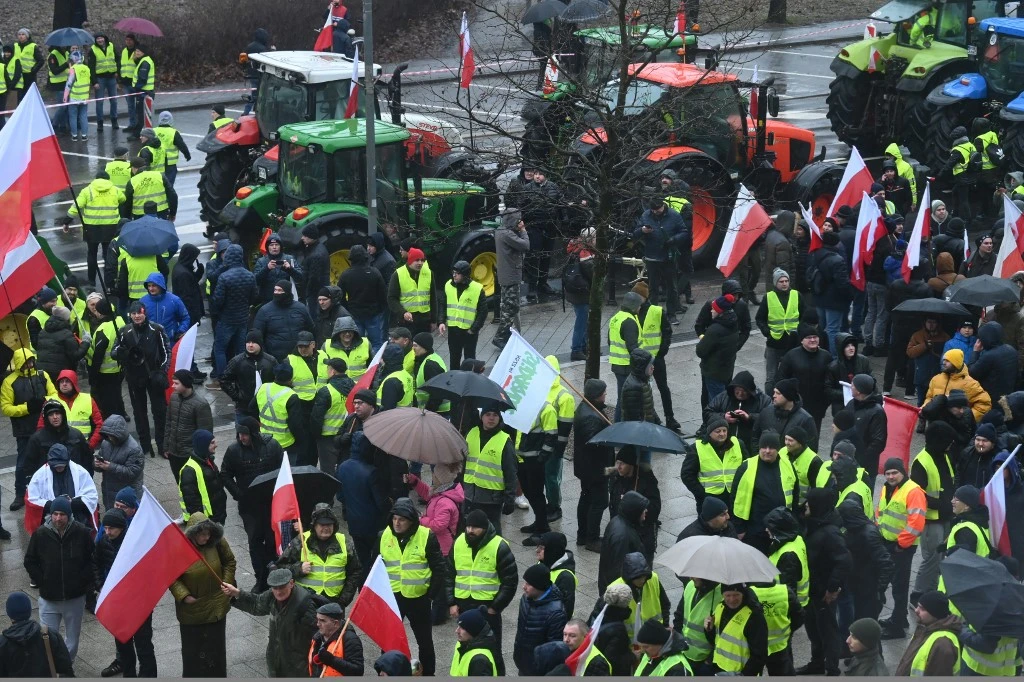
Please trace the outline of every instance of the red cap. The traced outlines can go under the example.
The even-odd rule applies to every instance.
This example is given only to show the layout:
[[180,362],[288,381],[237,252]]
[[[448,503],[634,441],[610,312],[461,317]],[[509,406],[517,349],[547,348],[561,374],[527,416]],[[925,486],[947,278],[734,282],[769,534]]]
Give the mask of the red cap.
[[426,260],[425,254],[420,248],[413,247],[408,250],[407,255],[407,262],[411,263],[416,260]]

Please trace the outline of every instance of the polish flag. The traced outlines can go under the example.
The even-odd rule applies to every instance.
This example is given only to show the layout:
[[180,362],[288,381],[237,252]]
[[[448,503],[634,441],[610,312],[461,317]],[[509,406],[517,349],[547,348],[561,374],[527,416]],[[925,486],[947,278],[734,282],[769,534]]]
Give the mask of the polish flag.
[[410,657],[410,649],[402,618],[382,558],[378,555],[350,612],[350,621],[384,651],[397,650]]
[[810,233],[810,240],[809,253],[815,251],[820,248],[823,244],[821,236],[821,228],[816,222],[808,207],[805,207],[800,203],[801,212]]
[[359,390],[370,389],[378,367],[381,363],[384,350],[387,344],[385,343],[380,347],[371,360],[366,372],[357,380],[354,386],[350,391],[346,400],[346,411],[351,414],[354,410],[353,402],[356,394]]
[[168,367],[168,387],[165,393],[165,398],[168,405],[173,391],[173,376],[176,371],[181,370],[190,371],[194,357],[195,346],[199,325],[197,321],[172,347],[171,357]]
[[1021,244],[1024,239],[1024,217],[1021,212],[1005,193],[1003,197],[1004,209],[1004,233],[993,271],[995,277],[1008,278],[1018,271],[1024,270],[1024,259],[1021,255]]
[[475,62],[471,42],[467,15],[464,10],[459,35],[459,40],[461,63],[460,69],[461,71],[460,88],[465,89],[469,89],[475,70]]
[[686,15],[685,2],[680,2],[677,8],[677,12],[675,18],[673,28],[673,33],[682,36],[686,30],[687,20]]
[[963,235],[964,251],[964,261],[968,260],[971,254],[969,236],[966,227],[965,227]]
[[595,646],[595,641],[599,632],[607,607],[607,603],[602,609],[600,613],[595,619],[588,633],[578,649],[567,657],[565,661],[566,664],[574,676],[584,676],[585,672],[585,662]]
[[[751,118],[756,121],[758,117],[759,98],[758,93],[758,88],[756,85],[751,88],[749,100],[749,109]],[[751,82],[755,84],[759,82],[758,64],[755,64],[751,78]]]
[[316,40],[313,50],[316,51],[331,52],[333,49],[333,24],[336,19],[340,19],[345,17],[347,13],[347,8],[341,4],[334,6],[332,2],[328,8],[327,18],[324,25],[320,31]]
[[95,614],[97,619],[120,643],[125,643],[135,634],[168,589],[192,564],[203,559],[197,550],[148,490],[144,488],[139,508],[126,532],[125,538],[105,580],[96,605]]
[[861,291],[865,290],[866,280],[864,269],[865,265],[870,265],[873,258],[873,250],[877,242],[886,232],[881,213],[876,203],[869,197],[867,193],[863,191],[855,237],[855,242],[850,279],[852,285]]
[[559,76],[559,66],[557,61],[553,55],[548,61],[545,70],[542,94],[547,95],[555,92]]
[[981,500],[989,509],[989,525],[992,541],[1002,555],[1011,556],[1011,548],[1006,519],[1005,483],[1003,476],[1003,472],[1010,460],[1015,458],[1020,447],[1019,444],[993,475],[982,491]]
[[5,317],[23,303],[38,293],[40,289],[56,276],[35,236],[29,232],[24,235],[22,243],[13,247],[7,254],[0,253],[3,264],[0,268],[0,290],[3,294],[0,298],[0,318]]
[[867,67],[867,73],[873,73],[877,71],[880,63],[883,59],[881,53],[876,47],[872,46],[869,51],[869,57]]
[[[358,44],[355,49],[352,65],[352,71],[349,94],[345,113],[343,118],[347,119],[355,117],[357,113],[359,81],[358,78],[359,57]],[[368,64],[367,68],[371,70],[366,72],[372,77],[372,68]]]
[[842,205],[854,206],[859,200],[862,193],[868,192],[874,181],[857,148],[853,147],[851,151],[851,155],[846,167],[838,189],[832,203],[829,208],[827,215],[832,217]]
[[281,555],[290,543],[294,535],[294,522],[300,518],[300,513],[289,459],[287,455],[282,460],[282,464],[277,477],[271,503],[271,523],[275,538],[275,543],[277,555]]
[[730,276],[754,243],[772,223],[771,219],[746,186],[741,185],[733,210],[716,266],[726,277]]
[[926,182],[925,188],[916,218],[914,227],[904,257],[901,269],[901,273],[905,282],[909,284],[912,269],[920,265],[921,259],[921,242],[930,238],[930,221],[931,217],[930,184]]

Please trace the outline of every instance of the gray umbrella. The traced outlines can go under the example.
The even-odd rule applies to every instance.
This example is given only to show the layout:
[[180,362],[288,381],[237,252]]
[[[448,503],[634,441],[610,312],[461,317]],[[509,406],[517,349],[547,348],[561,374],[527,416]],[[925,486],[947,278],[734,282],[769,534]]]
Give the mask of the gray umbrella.
[[570,23],[580,23],[599,19],[612,11],[610,5],[602,0],[573,0],[559,17],[562,21]]
[[60,47],[83,46],[91,45],[95,42],[92,34],[85,30],[77,28],[72,28],[68,27],[55,30],[45,37],[44,44],[51,47]]
[[566,3],[561,0],[542,0],[538,3],[530,7],[523,16],[521,22],[524,25],[535,23],[541,23],[553,18],[559,17],[566,8]]

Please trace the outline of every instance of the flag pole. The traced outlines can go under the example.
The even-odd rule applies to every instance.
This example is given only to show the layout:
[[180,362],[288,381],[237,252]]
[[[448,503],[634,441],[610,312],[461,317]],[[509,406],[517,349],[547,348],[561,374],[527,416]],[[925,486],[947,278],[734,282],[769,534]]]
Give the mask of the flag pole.
[[561,381],[581,398],[583,402],[590,406],[607,424],[612,425],[613,423],[607,416],[585,397],[583,393],[581,392],[559,372],[559,377]]
[[[296,521],[298,526],[302,561],[304,562],[308,561],[308,550],[305,542],[303,538],[304,532],[302,522],[300,517]],[[301,517],[301,513],[298,515]],[[297,502],[297,495],[296,500]]]

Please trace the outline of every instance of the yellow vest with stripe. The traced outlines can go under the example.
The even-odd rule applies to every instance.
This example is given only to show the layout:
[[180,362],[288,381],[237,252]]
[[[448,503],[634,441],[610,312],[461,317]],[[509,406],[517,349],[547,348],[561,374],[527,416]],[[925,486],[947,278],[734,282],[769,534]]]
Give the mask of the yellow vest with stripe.
[[[415,386],[418,387],[426,383],[425,374],[425,366],[428,361],[432,360],[438,364],[444,372],[448,370],[442,358],[437,353],[431,353],[422,360],[415,376]],[[430,397],[426,391],[416,390],[415,393],[416,405],[421,408],[425,409]],[[436,413],[446,413],[450,411],[450,401],[446,399],[439,404]]]
[[400,304],[409,313],[426,313],[430,311],[432,290],[432,276],[425,263],[416,281],[412,277],[406,264],[396,270],[400,287]]
[[129,162],[119,159],[114,159],[106,164],[105,169],[111,182],[119,189],[123,191],[126,187],[131,177],[131,168]]
[[[623,622],[631,639],[636,643],[636,635],[644,622],[651,618],[661,618],[662,612],[660,599],[661,589],[660,578],[656,572],[652,572],[650,577],[644,585],[641,592],[640,608],[637,612],[637,603],[631,599],[629,603],[630,614]],[[619,577],[609,585],[627,584],[623,577]],[[629,589],[633,589],[631,583]]]
[[550,571],[550,578],[553,584],[556,583],[559,576],[564,573],[568,573],[573,579],[574,585],[574,589],[578,587],[579,581],[574,571],[566,568],[561,568]]
[[17,42],[14,43],[12,50],[12,62],[16,60],[21,63],[23,77],[22,84],[24,86],[24,77],[28,76],[35,68],[37,64],[36,56],[37,44],[30,41],[23,45]]
[[819,469],[816,479],[812,484],[809,480],[809,470],[812,462],[816,459],[820,461],[820,457],[814,451],[807,447],[794,459],[790,457],[788,447],[784,447],[779,450],[780,457],[789,459],[796,473],[799,487],[798,498],[802,504],[806,499],[807,492],[810,487],[822,488],[826,486],[831,475],[829,470],[823,466]]
[[131,301],[140,299],[148,294],[145,283],[151,273],[158,272],[157,256],[132,256],[127,251],[122,249],[125,258],[123,267],[127,267],[128,281],[128,297]]
[[789,588],[785,585],[777,584],[770,587],[750,587],[751,591],[757,596],[762,605],[768,629],[768,651],[769,655],[785,650],[789,643],[791,635],[791,620],[789,612]]
[[146,170],[133,175],[129,181],[133,191],[132,213],[133,217],[141,217],[144,213],[144,204],[149,201],[154,201],[157,205],[157,212],[168,210],[169,204],[164,185],[162,173],[156,170]]
[[693,601],[697,595],[697,587],[691,579],[685,584],[683,598],[683,614],[682,633],[688,645],[685,654],[690,661],[699,662],[705,661],[711,654],[712,649],[705,630],[704,625],[706,618],[712,615],[713,611],[722,600],[721,585],[716,584],[715,588],[705,593],[697,602]]
[[289,387],[270,382],[262,385],[255,395],[259,412],[259,418],[263,431],[269,434],[285,449],[295,443],[295,437],[290,431],[287,421],[287,401],[296,393]]
[[898,175],[906,179],[910,186],[913,204],[917,205],[917,193],[916,176],[912,166],[907,162],[901,158],[896,158],[895,162]]
[[[126,323],[120,315],[99,325],[95,333],[97,337],[102,333],[109,343],[103,356],[100,360],[100,364],[98,370],[100,374],[116,374],[120,372],[120,366],[117,360],[113,359],[110,354],[113,348],[118,332]],[[95,359],[94,352],[96,343],[92,344],[87,352],[87,364],[91,367],[95,367]]]
[[325,414],[321,434],[324,437],[337,435],[342,427],[347,414],[347,396],[343,396],[340,391],[327,383],[323,388],[327,390],[330,395],[331,401]]
[[702,440],[697,440],[695,445],[697,455],[699,459],[699,470],[698,479],[706,494],[719,495],[731,491],[736,471],[743,460],[742,448],[737,438],[733,436],[729,438],[730,446],[721,458],[711,444]]
[[324,361],[335,358],[339,358],[345,361],[347,368],[346,375],[355,381],[366,373],[370,359],[370,343],[365,337],[360,339],[359,344],[347,351],[343,348],[336,347],[332,341],[328,341],[322,350]]
[[961,647],[962,663],[980,676],[1005,677],[1015,677],[1018,646],[1017,648],[1017,639],[1009,637],[1001,637],[998,641],[995,651],[991,653],[983,653],[966,646]]
[[874,509],[873,494],[871,490],[860,477],[858,480],[847,486],[844,490],[840,492],[837,503],[837,507],[851,494],[857,494],[861,499],[865,515],[869,520],[874,518]]
[[321,377],[326,378],[326,366],[323,362],[323,352],[318,350],[313,363],[313,371],[309,367],[304,358],[293,353],[288,355],[288,362],[293,371],[292,390],[304,401],[309,402],[314,399],[318,388],[318,382]]
[[68,210],[68,216],[80,215],[83,224],[96,226],[101,225],[116,225],[120,220],[119,210],[120,204],[118,192],[105,192],[97,194],[90,183],[79,195],[77,203],[72,203]]
[[792,540],[782,545],[769,556],[770,561],[777,567],[783,555],[792,552],[797,556],[801,566],[801,575],[798,584],[794,587],[799,602],[802,607],[806,607],[809,603],[809,568],[806,544],[803,538],[798,535]]
[[721,626],[722,616],[724,612],[724,604],[719,604],[714,611],[714,623],[716,630],[715,647],[712,661],[721,671],[737,673],[741,672],[750,657],[750,649],[744,634],[745,625],[753,614],[749,606],[743,605],[731,618],[723,630]]
[[396,406],[401,407],[409,406],[413,404],[414,392],[414,380],[411,374],[404,370],[400,370],[389,375],[381,383],[377,391],[378,401],[383,400],[383,392],[384,386],[387,382],[397,380],[402,384],[403,390],[403,394]]
[[640,347],[649,352],[652,356],[656,356],[661,346],[662,341],[661,328],[663,316],[663,310],[662,306],[650,305],[647,311],[640,329]]
[[[737,482],[734,492],[734,515],[743,520],[749,520],[750,516],[757,470],[760,460],[758,454],[747,458],[747,467],[743,477]],[[793,489],[799,484],[795,469],[789,459],[780,453],[778,460],[782,486],[785,498],[785,506],[791,508],[793,504]]]
[[634,673],[634,676],[663,677],[670,669],[678,664],[682,664],[688,673],[687,676],[692,676],[692,670],[686,657],[682,652],[678,652],[658,660],[658,664],[648,673],[644,674],[646,666],[650,664],[651,660],[645,652],[637,669]]
[[497,553],[500,546],[507,544],[504,539],[496,535],[485,545],[479,548],[474,556],[472,550],[466,541],[466,537],[464,533],[455,540],[452,551],[454,555],[455,574],[454,583],[454,598],[459,599],[471,599],[484,602],[493,600],[497,595],[500,585],[497,563]]
[[[24,73],[18,77],[17,81],[13,80],[17,71],[18,62],[12,58],[7,64],[6,70],[7,78],[13,79],[12,80],[11,88],[15,90],[20,89],[24,86]],[[6,89],[6,78],[4,84]]]
[[954,176],[960,175],[966,171],[972,155],[977,152],[972,142],[967,141],[956,145],[952,148],[951,153],[959,151],[964,161],[955,163],[952,172]]
[[72,66],[75,76],[69,96],[69,100],[81,102],[89,99],[91,80],[91,72],[88,66],[80,63]]
[[[206,293],[208,296],[212,294],[212,284],[209,278],[208,278],[205,285]],[[214,253],[210,258],[207,264],[207,271],[209,270],[209,266],[216,260],[219,259],[219,254]]]
[[161,147],[155,147],[147,144],[140,148],[139,157],[143,156],[141,151],[145,150],[149,152],[151,159],[148,169],[162,174],[166,168],[166,151],[163,147],[161,141]]
[[116,55],[113,45],[108,42],[104,51],[94,44],[91,48],[95,61],[95,73],[97,77],[116,75],[117,71]]
[[483,292],[483,286],[471,280],[465,290],[459,294],[454,284],[450,281],[445,284],[447,325],[452,328],[469,329],[475,320],[480,297]]
[[503,431],[498,432],[489,439],[481,451],[480,443],[481,431],[480,427],[474,427],[469,433],[466,438],[468,449],[464,478],[464,483],[471,484],[483,489],[494,490],[503,490],[505,486],[502,465],[502,454],[506,445],[510,438],[509,434]]
[[628,319],[633,320],[639,331],[641,328],[637,316],[629,312],[620,310],[609,320],[608,332],[609,344],[609,363],[612,365],[629,366],[629,351],[621,334],[621,326],[624,321]]
[[992,162],[987,152],[987,148],[992,145],[999,146],[1000,142],[998,135],[996,131],[991,130],[975,138],[976,141],[981,143],[980,147],[975,146],[981,157],[981,168],[983,171],[996,169],[996,164]]
[[77,430],[88,439],[92,432],[92,424],[91,420],[92,412],[92,399],[90,395],[86,393],[79,392],[75,399],[67,410],[67,421],[69,426]]
[[947,554],[955,545],[955,535],[961,530],[970,530],[976,537],[976,545],[975,554],[983,558],[987,558],[991,553],[991,543],[989,531],[983,528],[973,521],[961,521],[954,524],[951,529],[945,545]]
[[[155,87],[155,64],[150,56],[144,55],[136,65],[133,74],[133,86],[140,89],[145,92],[152,92]],[[143,63],[148,63],[149,67],[146,83],[142,84],[138,83],[139,72]]]
[[[920,487],[917,483],[907,477],[901,486],[889,500],[884,499],[887,489],[883,486],[877,508],[877,524],[882,537],[891,542],[897,540],[899,534],[907,528],[907,520],[909,515],[907,505],[907,497],[911,491]],[[920,536],[916,535],[913,545],[917,545],[920,541]],[[926,510],[919,510],[922,514]]]
[[[920,464],[924,470],[927,478],[924,490],[926,497],[932,500],[939,499],[943,491],[940,473],[935,459],[926,449],[922,449],[914,459],[914,464]],[[929,508],[925,512],[925,520],[938,520],[938,510]],[[947,456],[945,460],[950,481],[954,479],[954,470]]]
[[[46,323],[50,316],[47,312],[39,308],[34,308],[28,316],[29,319],[34,319],[38,322],[41,332],[44,328]],[[35,350],[30,341],[29,342],[29,346],[31,350]]]
[[[311,565],[311,572],[296,579],[296,584],[301,585],[318,594],[324,595],[332,599],[340,595],[346,581],[347,557],[346,539],[342,533],[335,533],[335,538],[341,549],[340,553],[329,554],[325,561],[315,552],[306,552],[306,559]],[[305,531],[300,539],[305,546],[311,535],[311,531]]]
[[[0,95],[5,94],[8,88],[7,83],[7,77],[0,77]],[[8,66],[8,72],[11,70]],[[0,76],[4,76],[1,73]]]
[[[49,85],[62,85],[66,83],[68,79],[68,69],[64,69],[56,74],[51,68],[48,61],[47,68],[47,76]],[[48,57],[52,57],[56,60],[58,67],[66,65],[68,61],[68,57],[61,49],[55,48],[50,50]]]
[[166,167],[177,166],[179,155],[179,151],[174,142],[175,137],[178,132],[174,127],[163,125],[159,125],[153,131],[161,143],[160,148],[164,154]]
[[[950,641],[959,653],[960,647],[959,640],[956,634],[949,631],[938,631],[930,634],[921,646],[911,663],[910,677],[921,677],[925,676],[925,671],[932,647],[938,640],[944,638]],[[958,655],[953,666],[952,675],[958,675],[960,668],[960,660]]]
[[179,472],[179,500],[183,515],[183,519],[187,523],[191,515],[187,510],[183,492],[181,488],[180,477],[182,471],[186,468],[194,470],[203,507],[203,513],[208,517],[212,516],[213,512],[204,477],[200,464],[190,457],[186,461]]
[[456,646],[449,672],[450,677],[469,677],[469,669],[472,659],[477,656],[482,656],[490,662],[491,670],[491,676],[498,676],[496,663],[490,650],[484,647],[472,649],[464,655],[459,651],[458,644]]
[[134,80],[136,66],[133,60],[133,55],[134,51],[124,47],[121,52],[120,71],[120,75],[122,78]]
[[426,547],[430,531],[426,526],[420,525],[412,536],[407,540],[404,549],[400,547],[398,539],[389,525],[383,532],[380,543],[380,554],[389,575],[391,588],[393,592],[407,598],[415,598],[425,596],[429,589],[431,574],[426,555]]
[[666,196],[664,199],[665,204],[670,208],[680,213],[688,206],[690,205],[690,201],[682,197],[670,196]]
[[790,289],[786,307],[783,308],[777,292],[773,290],[766,293],[767,305],[767,324],[770,335],[774,340],[780,340],[784,334],[791,334],[796,332],[799,324],[799,292]]

